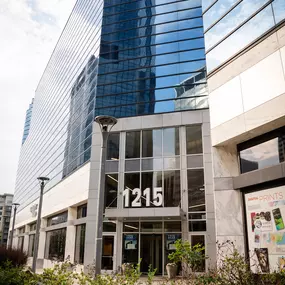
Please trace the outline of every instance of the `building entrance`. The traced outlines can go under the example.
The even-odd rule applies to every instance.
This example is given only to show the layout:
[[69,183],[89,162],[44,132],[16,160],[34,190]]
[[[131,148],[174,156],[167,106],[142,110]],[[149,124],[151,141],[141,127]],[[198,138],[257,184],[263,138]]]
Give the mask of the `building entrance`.
[[140,259],[141,257],[141,272],[143,273],[147,273],[151,264],[153,270],[155,268],[157,269],[156,274],[162,274],[162,234],[141,234]]

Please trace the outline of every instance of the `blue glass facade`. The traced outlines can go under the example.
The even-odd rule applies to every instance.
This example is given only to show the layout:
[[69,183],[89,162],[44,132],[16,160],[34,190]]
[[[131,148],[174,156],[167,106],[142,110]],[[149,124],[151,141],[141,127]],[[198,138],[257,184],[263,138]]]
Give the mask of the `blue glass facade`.
[[29,107],[26,112],[26,114],[24,128],[22,140],[22,144],[24,144],[25,141],[28,136],[30,128],[32,112],[33,108],[33,100],[35,99],[32,99],[32,101],[29,105]]
[[92,126],[95,115],[110,115],[118,117],[125,117],[186,110],[208,108],[205,68],[205,56],[201,0],[186,0],[182,1],[166,0],[141,0],[137,1],[115,0],[78,0],[48,63],[37,88],[34,104],[33,117],[28,141],[22,146],[16,183],[15,200],[23,207],[38,197],[39,186],[36,177],[44,175],[51,179],[47,186],[46,191],[90,159]]
[[205,35],[205,42],[207,65],[207,71],[209,73],[221,65],[255,41],[271,29],[283,23],[285,19],[285,0],[279,0],[270,1],[266,0],[245,0],[241,1],[235,0],[220,0],[216,1],[212,0],[203,0],[203,15]]

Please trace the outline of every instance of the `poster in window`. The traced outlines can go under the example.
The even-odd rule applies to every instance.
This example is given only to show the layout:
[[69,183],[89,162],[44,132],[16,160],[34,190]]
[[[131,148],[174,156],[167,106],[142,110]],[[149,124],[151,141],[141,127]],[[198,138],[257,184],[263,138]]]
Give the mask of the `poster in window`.
[[177,234],[167,234],[166,237],[166,249],[169,250],[174,250],[176,249],[175,245],[175,241],[181,237],[181,235]]
[[129,235],[125,235],[124,246],[125,250],[132,250],[137,249],[137,237],[136,235],[128,234]]
[[284,222],[285,216],[285,186],[281,186],[273,188],[257,191],[245,194],[245,201],[247,225],[247,234],[249,249],[249,254],[253,268],[257,265],[256,271],[260,270],[263,272],[267,272],[277,270],[284,267],[285,245],[285,226]]

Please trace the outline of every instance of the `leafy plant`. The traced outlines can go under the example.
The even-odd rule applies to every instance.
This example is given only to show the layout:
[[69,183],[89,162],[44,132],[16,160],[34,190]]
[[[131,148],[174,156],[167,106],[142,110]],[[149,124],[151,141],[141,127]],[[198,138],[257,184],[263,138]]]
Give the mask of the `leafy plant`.
[[148,269],[148,273],[147,284],[151,285],[155,275],[157,271],[157,268],[153,269],[152,265],[150,264]]
[[10,264],[15,267],[18,266],[22,266],[26,265],[28,256],[27,255],[26,253],[19,249],[12,248],[8,248],[1,246],[0,249],[0,266],[2,267],[6,265],[8,260],[9,262],[10,260]]
[[191,269],[191,271],[195,272],[196,271],[201,271],[202,268],[207,257],[206,258],[205,251],[205,247],[199,244],[197,244],[193,246],[191,246],[188,240],[183,241],[179,239],[175,241],[175,251],[169,254],[168,256],[169,260],[173,261],[174,263],[179,264],[179,262],[181,262],[184,270]]

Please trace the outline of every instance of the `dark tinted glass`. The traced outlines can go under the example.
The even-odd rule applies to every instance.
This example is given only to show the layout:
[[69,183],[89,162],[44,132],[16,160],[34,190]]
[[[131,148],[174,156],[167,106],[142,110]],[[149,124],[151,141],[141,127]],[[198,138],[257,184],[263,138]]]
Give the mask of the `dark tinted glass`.
[[87,224],[84,224],[76,226],[76,236],[75,249],[75,253],[74,260],[76,263],[83,264],[84,262],[84,257],[85,243],[86,225]]
[[114,222],[103,222],[103,232],[116,232],[116,223]]
[[122,255],[122,262],[125,263],[130,263],[134,265],[138,263],[138,252],[139,238],[139,234],[123,234],[122,249],[123,254]]
[[164,231],[167,232],[181,232],[181,222],[179,221],[169,222],[165,221],[164,226]]
[[141,232],[162,232],[162,223],[160,222],[141,222]]
[[115,160],[119,159],[119,133],[112,133],[108,135],[107,153],[107,159],[110,160]]
[[123,231],[126,232],[139,232],[139,223],[137,222],[124,222],[123,225]]
[[199,154],[203,152],[202,147],[202,133],[201,126],[197,125],[198,126],[187,126],[186,129],[186,138],[187,154]]
[[142,157],[154,157],[161,156],[162,154],[162,131],[161,129],[159,130],[147,130],[142,132]]
[[105,207],[108,208],[112,207],[117,207],[117,202],[118,184],[118,174],[107,174],[105,177]]
[[134,131],[136,132],[127,132],[126,135],[126,144],[125,157],[128,158],[139,158],[140,156],[140,132],[138,131]]
[[181,194],[180,177],[180,173],[179,169],[174,171],[165,171],[164,174],[164,206],[167,207],[178,207],[181,200]]
[[77,208],[77,218],[80,219],[78,218],[83,218],[87,216],[87,204],[83,204],[85,205],[82,205],[78,207]]
[[61,229],[47,232],[46,237],[45,257],[45,258],[53,260],[54,259],[61,261],[64,261],[65,250],[66,238],[66,227]]
[[190,212],[205,211],[205,196],[204,177],[204,173],[203,169],[190,169],[192,170],[187,170],[188,188],[188,207],[189,207],[188,211]]
[[194,221],[189,221],[189,231],[192,232],[202,231],[206,231],[206,221],[198,221],[192,220]]

